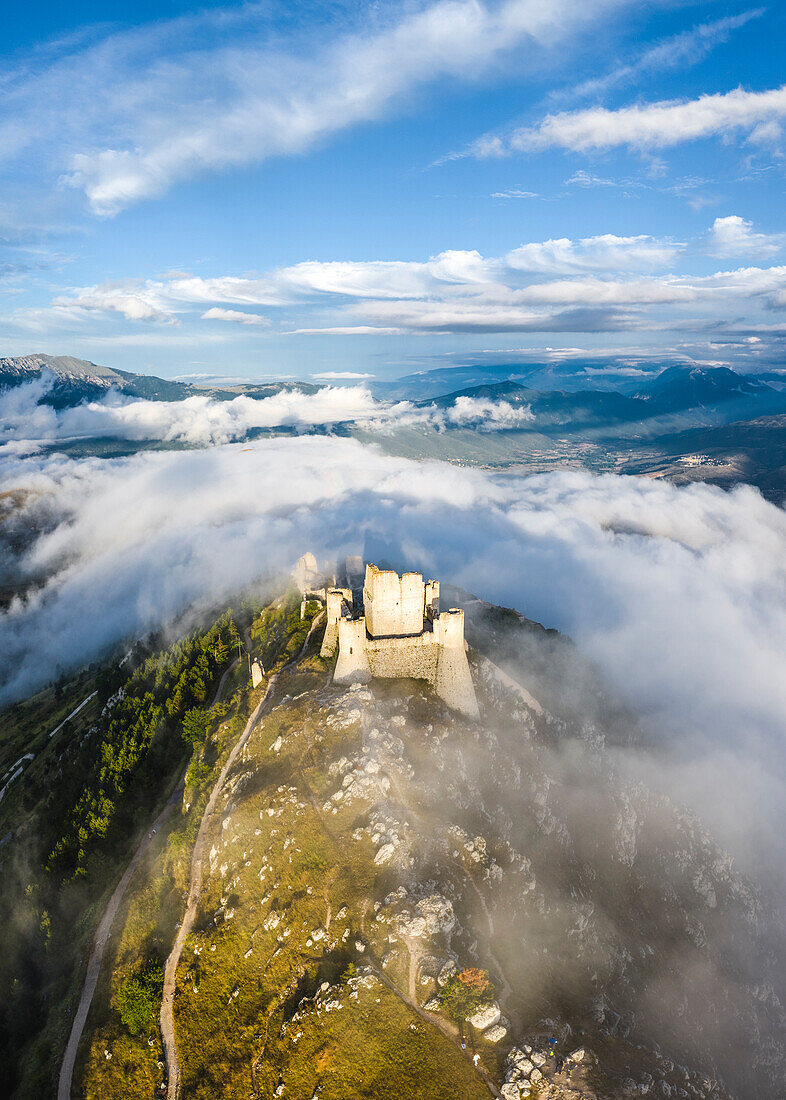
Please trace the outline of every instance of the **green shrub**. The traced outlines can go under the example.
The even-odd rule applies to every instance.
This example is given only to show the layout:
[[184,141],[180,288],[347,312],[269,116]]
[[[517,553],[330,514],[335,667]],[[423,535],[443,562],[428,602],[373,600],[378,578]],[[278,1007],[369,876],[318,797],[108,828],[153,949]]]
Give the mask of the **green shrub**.
[[117,995],[117,1005],[121,1020],[131,1035],[137,1035],[147,1030],[151,1025],[158,1011],[163,983],[163,972],[159,962],[151,961],[142,970],[126,979]]
[[467,968],[450,978],[438,996],[440,1004],[451,1018],[457,1021],[468,1018],[481,1007],[489,1003],[493,998],[493,989],[487,972],[476,968]]

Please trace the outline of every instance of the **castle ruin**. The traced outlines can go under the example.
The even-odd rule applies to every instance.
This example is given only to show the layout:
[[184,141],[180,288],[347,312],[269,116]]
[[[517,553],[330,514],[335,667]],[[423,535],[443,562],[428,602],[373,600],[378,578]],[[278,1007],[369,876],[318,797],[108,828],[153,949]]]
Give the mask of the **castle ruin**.
[[439,581],[424,581],[421,573],[408,572],[399,577],[395,571],[378,569],[374,564],[367,564],[362,591],[362,609],[357,611],[351,588],[330,587],[326,595],[326,628],[321,652],[323,657],[331,656],[339,649],[333,681],[340,684],[369,681],[372,677],[391,678],[413,678],[426,680],[450,707],[473,719],[480,717],[466,653],[463,610],[453,608],[446,612],[439,611]]

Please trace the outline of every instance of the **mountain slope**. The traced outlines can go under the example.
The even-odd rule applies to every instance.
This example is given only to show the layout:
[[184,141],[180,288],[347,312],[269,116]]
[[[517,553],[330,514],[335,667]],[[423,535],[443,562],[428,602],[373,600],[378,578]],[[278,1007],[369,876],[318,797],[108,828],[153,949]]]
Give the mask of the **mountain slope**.
[[747,377],[725,367],[706,368],[682,366],[672,366],[663,371],[641,388],[639,394],[660,412],[670,412],[690,408],[712,406],[742,397],[773,397],[776,391],[765,382],[755,377]]
[[[607,742],[621,746],[637,736],[634,723],[605,699],[569,643],[510,613],[465,598],[473,640],[523,680],[523,691],[475,650],[471,662],[484,714],[479,725],[460,720],[417,681],[379,681],[345,690],[329,684],[330,667],[312,651],[277,683],[275,705],[252,735],[218,795],[209,831],[196,923],[183,951],[173,1009],[184,1098],[281,1097],[289,1100],[420,1097],[431,1100],[488,1095],[486,1078],[510,1100],[533,1094],[558,1100],[646,1095],[777,1097],[784,1072],[783,1018],[767,908],[696,821],[644,786],[620,778]],[[160,1095],[163,1072],[154,1022],[134,1039],[106,1001],[87,1052],[82,1086],[93,1098],[124,1097],[129,1072],[148,1084],[133,1095]],[[145,930],[159,909],[147,880],[119,933],[112,979],[115,1005],[123,982],[150,961]],[[471,1026],[455,1006],[457,975],[487,974],[492,986]],[[179,891],[166,885],[167,845],[153,874],[170,908]],[[248,695],[247,713],[265,685]]]
[[40,352],[27,356],[12,358],[0,358],[0,391],[46,376],[53,376],[52,386],[41,398],[41,403],[58,408],[70,407],[89,400],[99,400],[111,390],[126,396],[159,401],[179,401],[195,395],[209,396],[216,400],[229,400],[241,393],[259,400],[285,390],[313,392],[319,387],[306,383],[294,382],[255,383],[226,386],[200,386],[160,378],[152,375],[132,373],[99,365],[69,356],[51,356]]
[[127,395],[156,400],[179,400],[193,393],[193,388],[184,384],[146,375],[138,375],[102,366],[69,356],[56,356],[37,353],[28,356],[0,359],[0,390],[37,379],[48,373],[54,376],[54,381],[48,393],[42,397],[42,402],[60,408],[76,405],[83,401],[101,399],[111,388]]

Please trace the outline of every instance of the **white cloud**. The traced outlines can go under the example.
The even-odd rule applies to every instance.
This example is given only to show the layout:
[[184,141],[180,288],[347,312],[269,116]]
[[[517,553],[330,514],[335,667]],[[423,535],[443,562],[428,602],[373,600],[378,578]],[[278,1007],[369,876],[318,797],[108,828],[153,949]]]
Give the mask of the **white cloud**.
[[312,374],[311,377],[319,381],[348,380],[361,380],[374,377],[373,374],[367,373],[346,371],[342,372],[326,371],[320,373]]
[[[6,323],[39,330],[61,325],[72,330],[91,321],[89,342],[167,343],[177,338],[149,335],[103,335],[94,331],[93,319],[99,311],[147,324],[164,320],[182,325],[195,316],[247,325],[270,325],[267,317],[227,306],[265,307],[286,310],[287,327],[276,330],[280,337],[295,335],[379,336],[412,333],[616,331],[627,325],[637,328],[726,323],[730,313],[776,305],[786,287],[783,267],[747,267],[700,276],[675,272],[687,257],[699,253],[731,258],[746,255],[765,257],[782,248],[785,235],[758,233],[744,218],[718,218],[709,231],[689,243],[648,236],[603,234],[576,240],[563,238],[525,243],[501,255],[486,257],[476,250],[446,250],[424,261],[307,261],[252,277],[184,275],[79,288],[57,298],[48,309],[20,310],[7,314]],[[201,327],[199,339],[221,338]],[[676,311],[691,308],[690,318]],[[318,377],[330,381],[330,371]]]
[[[399,427],[430,426],[438,430],[465,425],[481,431],[495,431],[520,426],[533,418],[529,406],[514,406],[507,402],[461,398],[446,408],[431,405],[421,408],[406,402],[379,402],[362,386],[324,386],[312,393],[288,388],[261,400],[244,395],[220,401],[209,395],[196,395],[181,401],[155,401],[109,394],[105,398],[58,410],[41,402],[54,378],[45,376],[0,394],[0,454],[34,453],[44,445],[72,439],[115,438],[133,441],[156,440],[201,446],[218,445],[246,439],[258,429],[295,428],[303,432],[339,424],[353,424],[365,430],[389,432]],[[350,371],[336,377],[356,378]]]
[[5,74],[10,110],[0,128],[0,148],[8,159],[28,152],[34,132],[40,148],[68,161],[61,165],[64,182],[83,190],[94,213],[111,216],[130,204],[162,194],[178,182],[202,173],[302,152],[316,142],[349,127],[386,116],[420,88],[440,79],[475,81],[505,60],[533,70],[559,57],[558,51],[589,23],[613,9],[631,5],[629,0],[556,0],[544,5],[525,0],[420,0],[404,7],[365,5],[330,24],[316,17],[309,35],[300,23],[287,38],[273,36],[256,4],[232,13],[209,12],[109,35],[69,51],[67,47],[48,67],[24,66]]
[[512,189],[505,191],[492,193],[490,197],[497,199],[530,199],[539,197],[537,193],[525,190]]
[[53,305],[77,313],[100,311],[120,314],[128,320],[134,321],[161,322],[172,324],[177,322],[170,309],[163,304],[161,296],[152,285],[136,286],[125,283],[113,283],[95,287],[79,288],[70,296],[62,295],[54,299]]
[[554,274],[566,274],[596,271],[643,270],[666,267],[672,264],[684,249],[684,245],[643,235],[622,237],[611,234],[605,234],[575,241],[565,238],[523,245],[507,254],[505,261],[511,269],[530,272]]
[[217,320],[242,324],[244,325],[267,326],[271,324],[270,320],[260,315],[218,307],[213,307],[202,313],[202,319],[207,320]]
[[783,234],[769,235],[754,231],[752,222],[735,215],[716,218],[708,234],[710,254],[720,258],[733,258],[746,255],[753,255],[764,258],[782,251],[786,238]]
[[457,397],[454,403],[447,408],[445,415],[446,422],[452,426],[474,428],[481,431],[492,431],[517,428],[524,424],[535,420],[535,416],[529,405],[513,405],[506,401],[494,401],[465,395]]
[[507,138],[491,136],[480,139],[472,148],[477,156],[497,156],[511,153],[557,148],[583,153],[602,151],[621,146],[640,151],[666,148],[684,142],[720,136],[726,139],[735,134],[759,143],[777,144],[781,137],[780,123],[786,116],[786,86],[762,92],[752,92],[739,88],[727,93],[704,95],[694,100],[677,100],[635,105],[614,110],[599,107],[547,115],[538,125],[517,130]]
[[564,181],[565,186],[598,187],[610,187],[614,188],[626,186],[617,180],[599,176],[580,168]]

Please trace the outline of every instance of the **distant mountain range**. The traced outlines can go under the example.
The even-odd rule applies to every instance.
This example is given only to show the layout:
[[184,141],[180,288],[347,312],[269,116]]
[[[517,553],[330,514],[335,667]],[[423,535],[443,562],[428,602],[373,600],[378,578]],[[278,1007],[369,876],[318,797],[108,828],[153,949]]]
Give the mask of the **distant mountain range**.
[[125,395],[149,400],[178,401],[198,394],[211,396],[218,400],[230,400],[239,393],[261,399],[287,389],[295,389],[305,392],[313,392],[318,387],[306,383],[276,382],[234,386],[201,386],[163,379],[152,375],[138,374],[102,366],[69,356],[55,356],[40,353],[13,358],[0,358],[0,390],[34,380],[48,372],[54,375],[54,384],[41,401],[58,409],[77,405],[84,401],[101,399],[110,389]]
[[[390,428],[383,437],[352,422],[331,427],[313,426],[313,432],[330,431],[375,441],[391,453],[414,458],[433,458],[525,473],[568,467],[670,478],[677,482],[701,480],[727,486],[747,480],[778,502],[786,497],[786,373],[741,374],[728,368],[669,363],[658,373],[609,376],[596,386],[574,361],[570,366],[534,364],[451,367],[410,375],[392,382],[372,382],[369,387],[379,400],[407,399],[419,407],[451,408],[460,397],[529,407],[534,417],[514,428],[480,433],[473,426],[429,425]],[[108,368],[68,356],[35,355],[0,359],[0,391],[49,374],[54,380],[41,401],[56,408],[70,407],[114,393],[157,401],[180,401],[199,394],[224,402],[240,394],[260,400],[285,390],[313,393],[320,387],[299,381],[203,386]],[[81,439],[57,444],[70,454],[128,454],[151,445],[165,448],[175,444]],[[251,429],[249,438],[291,429]],[[546,388],[544,384],[565,381],[559,388]],[[608,384],[615,376],[619,390]]]
[[[545,431],[554,428],[577,430],[608,427],[618,431],[624,425],[631,426],[635,437],[700,424],[725,423],[752,415],[786,412],[786,394],[757,377],[743,376],[727,368],[695,368],[672,366],[648,381],[634,394],[592,389],[574,391],[544,390],[525,386],[513,380],[494,382],[459,389],[417,402],[419,406],[450,407],[460,396],[529,405],[534,415],[532,423],[515,430]],[[676,416],[686,423],[675,424],[668,421]]]
[[[713,422],[728,422],[747,415],[763,415],[786,411],[786,394],[757,375],[743,375],[724,367],[698,367],[675,363],[642,383],[632,392],[606,388],[546,388],[532,385],[534,366],[447,368],[407,376],[391,383],[372,383],[371,388],[379,398],[407,398],[422,406],[434,404],[444,408],[454,403],[457,397],[468,396],[530,405],[536,415],[537,431],[547,427],[623,425],[690,411],[720,414]],[[109,390],[149,400],[177,401],[198,394],[226,401],[240,393],[260,399],[287,389],[313,393],[318,387],[304,382],[281,381],[225,386],[202,386],[119,370],[72,357],[38,353],[27,356],[0,359],[0,390],[38,378],[48,371],[55,380],[42,402],[60,408],[103,397]]]

